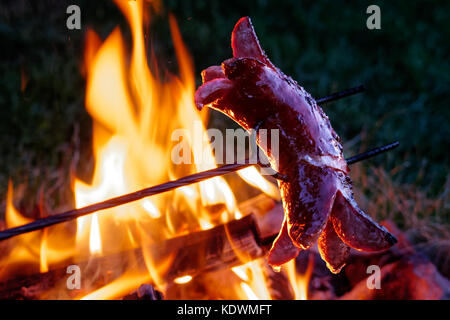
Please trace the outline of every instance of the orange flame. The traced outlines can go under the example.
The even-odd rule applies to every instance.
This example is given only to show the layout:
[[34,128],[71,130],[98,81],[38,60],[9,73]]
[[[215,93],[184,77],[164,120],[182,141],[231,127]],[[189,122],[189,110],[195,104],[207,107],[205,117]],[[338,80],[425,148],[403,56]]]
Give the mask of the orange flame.
[[270,294],[267,287],[265,278],[264,274],[262,270],[262,263],[266,262],[259,260],[255,260],[257,261],[252,261],[240,266],[232,268],[232,270],[242,281],[240,285],[242,292],[240,296],[241,299],[254,300],[271,300]]
[[106,285],[95,291],[83,296],[77,299],[81,300],[85,300],[118,299],[129,293],[140,286],[143,283],[147,282],[151,280],[150,276],[148,274],[132,273],[126,273],[119,278]]
[[[90,183],[74,177],[72,187],[77,208],[98,202],[196,172],[211,169],[217,166],[206,130],[206,113],[201,114],[195,108],[193,98],[196,87],[192,60],[184,44],[174,16],[168,17],[178,63],[180,76],[168,75],[168,81],[161,80],[148,66],[143,27],[146,22],[144,18],[143,1],[117,1],[118,5],[127,19],[132,32],[132,52],[129,60],[121,31],[117,27],[103,43],[95,33],[89,29],[86,39],[85,62],[82,70],[87,76],[86,108],[93,120],[93,152],[95,163]],[[144,248],[149,244],[188,232],[211,228],[215,225],[242,217],[232,190],[224,178],[218,177],[160,195],[79,218],[76,222],[76,234],[73,239],[62,226],[54,226],[43,232],[35,232],[17,238],[20,244],[8,258],[7,264],[13,266],[15,262],[36,264],[41,272],[46,272],[54,265],[69,258],[79,261],[96,256],[125,251],[138,247]],[[173,256],[164,261],[155,261],[150,252],[142,249],[147,272],[143,274],[127,269],[122,275],[103,287],[84,296],[83,299],[114,299],[137,288],[141,283],[150,282],[163,288],[165,284],[159,275],[172,264]],[[261,267],[261,261],[247,263],[235,271],[241,280],[242,298],[269,299]],[[182,129],[187,132],[187,141],[194,163],[178,165],[171,162],[173,141],[171,135],[175,129]],[[239,175],[248,183],[274,198],[279,198],[279,190],[262,176],[254,167],[240,170]],[[12,184],[8,190],[6,220],[7,228],[31,222],[17,211],[12,204]],[[187,283],[193,279],[189,276],[175,279],[175,283]],[[211,214],[212,207],[224,208],[219,214]]]
[[[49,270],[49,265],[55,265],[72,257],[74,253],[72,249],[73,243],[67,236],[67,231],[61,226],[57,226],[50,229],[41,231],[37,231],[16,237],[8,241],[11,249],[6,252],[2,252],[2,264],[0,268],[0,280],[17,271],[21,272],[26,270],[33,272],[39,271],[46,272]],[[32,222],[32,219],[26,217],[19,212],[13,204],[14,190],[11,180],[8,185],[6,204],[5,220],[7,228],[12,228]],[[28,268],[21,268],[26,265]]]

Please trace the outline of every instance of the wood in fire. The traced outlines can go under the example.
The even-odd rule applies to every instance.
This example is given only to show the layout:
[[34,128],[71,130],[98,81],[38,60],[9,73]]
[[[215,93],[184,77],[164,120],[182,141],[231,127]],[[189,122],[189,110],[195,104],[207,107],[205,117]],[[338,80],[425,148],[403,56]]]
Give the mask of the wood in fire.
[[[282,223],[283,213],[281,205],[264,195],[260,195],[241,204],[240,210],[244,217],[215,227],[211,229],[194,232],[151,245],[144,248],[139,248],[106,256],[93,258],[88,261],[76,263],[81,268],[81,274],[93,275],[82,281],[81,289],[65,293],[67,299],[81,294],[84,288],[88,287],[93,290],[112,281],[123,273],[127,269],[133,268],[136,272],[146,272],[145,254],[149,253],[153,261],[160,262],[167,262],[167,268],[162,267],[157,271],[161,281],[170,282],[177,278],[188,275],[195,276],[199,274],[233,267],[264,256],[270,248],[271,243],[276,236]],[[0,284],[0,299],[32,299],[48,297],[59,295],[58,290],[67,291],[65,284],[68,277],[66,265],[48,272],[22,276],[14,278]]]

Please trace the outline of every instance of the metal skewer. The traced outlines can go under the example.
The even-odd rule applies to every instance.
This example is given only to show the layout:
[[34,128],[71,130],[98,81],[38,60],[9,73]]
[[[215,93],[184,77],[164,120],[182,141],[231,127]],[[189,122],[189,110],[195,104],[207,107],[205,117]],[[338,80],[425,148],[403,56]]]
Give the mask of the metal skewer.
[[399,143],[400,142],[396,141],[391,143],[365,152],[352,157],[346,160],[348,165],[370,158],[379,154],[393,149],[399,146]]
[[[103,210],[111,208],[139,200],[143,198],[165,192],[187,185],[202,181],[214,177],[219,176],[245,168],[255,164],[246,163],[242,164],[229,164],[210,170],[190,175],[174,181],[172,181],[124,195],[87,206],[82,208],[70,210],[66,212],[49,216],[18,227],[5,230],[0,232],[0,241],[22,234],[34,231],[57,224],[73,220],[79,217]],[[323,104],[365,91],[363,85],[337,92],[316,100],[317,104]],[[351,157],[348,161],[349,164],[354,162]],[[373,152],[369,157],[378,154]],[[365,153],[357,156],[363,157]]]
[[[60,214],[57,214],[42,218],[21,226],[5,230],[0,232],[0,241],[16,236],[48,227],[57,224],[77,219],[77,218],[103,210],[115,207],[142,199],[154,195],[169,191],[184,186],[240,170],[256,164],[250,163],[244,163],[242,164],[228,164],[209,170],[197,173],[172,181],[113,198],[77,209],[73,209]],[[398,141],[393,143],[376,148],[352,157],[346,160],[348,164],[352,164],[388,151],[398,146]]]

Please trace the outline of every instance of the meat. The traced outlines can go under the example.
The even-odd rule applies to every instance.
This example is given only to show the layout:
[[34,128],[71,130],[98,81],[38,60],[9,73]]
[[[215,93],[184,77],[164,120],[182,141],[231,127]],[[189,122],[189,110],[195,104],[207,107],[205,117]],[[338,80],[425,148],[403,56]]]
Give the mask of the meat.
[[271,136],[266,137],[266,143],[261,143],[261,130],[257,131],[257,141],[268,157],[272,168],[286,178],[278,181],[285,213],[285,221],[278,237],[275,241],[269,254],[268,261],[272,266],[279,266],[295,257],[301,249],[309,249],[318,239],[321,255],[332,272],[338,272],[344,265],[350,247],[365,251],[377,251],[384,250],[392,246],[396,240],[386,229],[378,225],[359,208],[353,196],[347,163],[343,157],[343,150],[338,136],[331,126],[329,119],[308,92],[272,64],[261,48],[249,18],[245,17],[239,20],[232,33],[233,58],[224,61],[221,66],[212,66],[202,72],[204,84],[196,91],[195,98],[196,106],[201,109],[205,106],[218,110],[231,118],[247,130],[256,129],[279,130],[279,148],[272,150]]
[[300,250],[297,246],[295,246],[288,233],[287,224],[286,219],[285,219],[279,234],[275,240],[273,244],[273,248],[281,248],[279,249],[272,250],[270,256],[269,254],[268,260],[269,264],[273,266],[279,266],[285,263],[294,258],[299,254]]
[[334,227],[331,221],[329,220],[324,230],[321,234],[319,238],[318,243],[319,252],[323,260],[326,262],[328,269],[334,273],[339,273],[340,271],[345,265],[350,253],[350,247],[343,242],[341,240],[335,231]]

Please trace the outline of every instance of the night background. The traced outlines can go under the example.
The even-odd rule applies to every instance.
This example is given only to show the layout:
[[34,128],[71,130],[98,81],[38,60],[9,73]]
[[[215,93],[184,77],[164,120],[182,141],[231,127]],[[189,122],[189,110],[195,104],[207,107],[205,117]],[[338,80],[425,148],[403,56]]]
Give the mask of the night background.
[[[396,150],[352,167],[355,192],[360,205],[378,221],[393,220],[420,247],[432,258],[442,272],[448,276],[450,251],[449,190],[450,106],[450,27],[449,23],[450,1],[331,1],[288,1],[164,1],[162,15],[153,19],[147,34],[162,67],[177,73],[177,68],[167,17],[169,10],[176,17],[185,43],[193,57],[198,85],[201,85],[200,70],[231,57],[230,36],[233,27],[241,16],[250,16],[263,48],[274,64],[297,81],[316,98],[341,90],[363,84],[366,88],[365,93],[323,106],[333,126],[344,142],[345,156],[349,156],[398,139],[401,146]],[[0,8],[0,199],[3,204],[0,210],[2,218],[9,178],[14,183],[16,206],[33,218],[39,217],[43,198],[48,209],[72,207],[69,176],[72,170],[88,181],[91,168],[91,120],[84,106],[85,82],[83,66],[83,51],[86,31],[91,27],[104,40],[117,24],[127,37],[130,32],[124,17],[112,1],[33,1],[2,1]],[[75,3],[81,7],[81,30],[67,30],[66,25],[66,7]],[[381,9],[381,30],[369,30],[366,26],[366,7],[376,3]],[[209,126],[220,128],[237,127],[232,121],[214,112]]]

